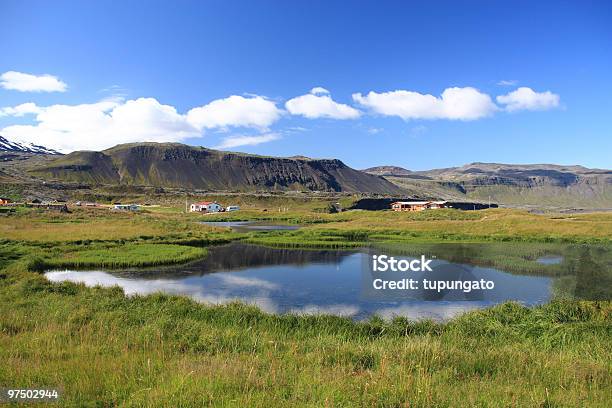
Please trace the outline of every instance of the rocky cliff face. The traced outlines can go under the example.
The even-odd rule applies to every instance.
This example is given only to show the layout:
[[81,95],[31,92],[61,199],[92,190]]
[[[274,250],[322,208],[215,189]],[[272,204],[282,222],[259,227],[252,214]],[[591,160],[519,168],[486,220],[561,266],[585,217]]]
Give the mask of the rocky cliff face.
[[548,164],[518,165],[513,165],[490,163],[472,163],[461,167],[425,171],[416,173],[434,179],[440,179],[477,185],[512,185],[526,187],[532,187],[546,185],[565,187],[575,184],[582,179],[594,176],[606,178],[612,176],[612,171],[606,170],[590,169],[580,166],[564,166]]
[[317,160],[305,158],[277,158],[224,152],[178,144],[141,143],[121,145],[101,152],[75,152],[32,170],[33,174],[46,179],[103,184],[139,185],[225,191],[296,190],[346,192],[366,192],[386,194],[399,193],[399,187],[380,177],[358,171],[347,166],[339,160]]
[[[449,199],[469,199],[486,200],[491,199],[500,203],[512,205],[576,206],[587,208],[612,208],[612,170],[590,169],[580,166],[566,166],[547,164],[517,165],[490,163],[472,163],[459,167],[412,172],[408,170],[395,168],[389,173],[390,166],[383,166],[373,169],[384,169],[386,178],[407,190],[436,191],[438,196]],[[378,170],[374,174],[381,174]]]

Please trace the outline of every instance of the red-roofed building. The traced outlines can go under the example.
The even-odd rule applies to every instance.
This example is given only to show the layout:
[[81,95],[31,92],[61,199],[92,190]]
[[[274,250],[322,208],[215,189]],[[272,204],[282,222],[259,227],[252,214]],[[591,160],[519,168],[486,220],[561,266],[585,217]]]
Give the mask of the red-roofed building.
[[223,207],[219,204],[215,202],[205,201],[201,201],[203,202],[192,203],[190,207],[190,211],[193,212],[219,212],[223,210]]
[[411,202],[395,202],[391,204],[391,209],[395,211],[422,211],[428,209],[436,209],[443,208],[447,207],[447,201],[413,201]]

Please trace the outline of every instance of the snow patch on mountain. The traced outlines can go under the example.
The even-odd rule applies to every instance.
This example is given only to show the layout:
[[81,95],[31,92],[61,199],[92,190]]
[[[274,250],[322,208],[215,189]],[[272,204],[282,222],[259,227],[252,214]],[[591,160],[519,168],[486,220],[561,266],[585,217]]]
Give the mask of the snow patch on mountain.
[[55,150],[31,143],[22,143],[11,141],[7,139],[0,135],[0,152],[8,151],[9,152],[18,152],[40,154],[48,154],[57,155],[62,154]]

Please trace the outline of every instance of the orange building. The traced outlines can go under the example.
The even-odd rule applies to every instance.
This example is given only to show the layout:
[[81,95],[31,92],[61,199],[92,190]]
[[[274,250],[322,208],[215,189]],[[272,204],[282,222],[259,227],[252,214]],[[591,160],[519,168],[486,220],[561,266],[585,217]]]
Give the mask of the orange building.
[[421,211],[429,209],[435,209],[444,208],[448,205],[446,201],[415,201],[409,202],[393,202],[391,205],[391,209],[395,211]]
[[0,197],[0,205],[4,205],[9,204],[13,201],[7,198]]

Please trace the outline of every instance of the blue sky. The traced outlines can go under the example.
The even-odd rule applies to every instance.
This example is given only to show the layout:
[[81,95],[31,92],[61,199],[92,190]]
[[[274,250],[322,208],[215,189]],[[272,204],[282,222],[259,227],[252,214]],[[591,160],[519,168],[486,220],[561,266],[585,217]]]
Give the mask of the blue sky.
[[590,167],[610,168],[612,153],[612,2],[392,1],[165,1],[41,2],[0,0],[0,135],[62,149],[100,149],[116,143],[142,140],[173,141],[267,155],[339,158],[356,168],[387,164],[416,169],[456,166],[475,161],[491,162],[580,164]]

